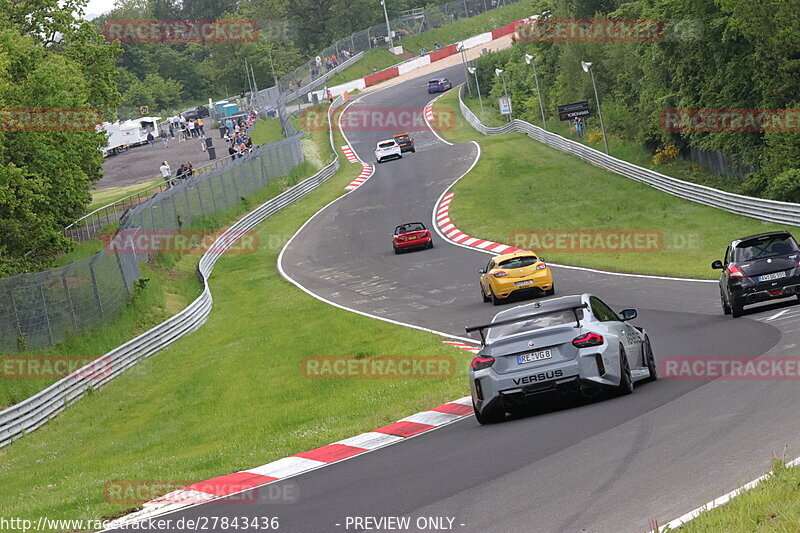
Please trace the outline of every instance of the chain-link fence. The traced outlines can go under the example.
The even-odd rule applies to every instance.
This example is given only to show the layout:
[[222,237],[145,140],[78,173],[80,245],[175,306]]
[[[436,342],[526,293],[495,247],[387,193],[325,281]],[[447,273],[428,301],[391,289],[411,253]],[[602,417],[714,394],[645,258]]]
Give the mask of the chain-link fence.
[[[323,50],[319,54],[291,72],[281,77],[278,84],[282,92],[293,91],[324,75],[327,71],[357,54],[377,47],[389,47],[386,24],[382,23],[352,34],[340,40]],[[472,17],[489,10],[516,2],[518,0],[453,0],[444,4],[409,11],[390,21],[391,30],[395,33],[393,40],[395,46],[402,45],[404,38],[437,28],[462,18]]]
[[[72,262],[66,266],[41,272],[0,278],[0,351],[9,352],[49,347],[71,334],[109,323],[119,315],[127,305],[140,273],[138,264],[163,251],[163,242],[191,229],[194,220],[240,204],[243,198],[262,188],[273,179],[285,176],[304,161],[298,133],[286,139],[265,145],[217,170],[186,180],[130,209],[121,220],[120,228],[110,246],[90,257]],[[172,253],[194,253],[176,246],[168,250]]]

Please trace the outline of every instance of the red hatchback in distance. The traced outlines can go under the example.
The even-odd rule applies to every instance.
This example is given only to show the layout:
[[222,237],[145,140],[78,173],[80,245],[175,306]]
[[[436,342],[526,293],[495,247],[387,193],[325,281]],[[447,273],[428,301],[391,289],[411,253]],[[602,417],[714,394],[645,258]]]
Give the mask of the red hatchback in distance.
[[395,254],[399,254],[402,251],[418,248],[432,248],[433,244],[430,231],[420,222],[414,222],[401,225],[396,227],[392,238],[392,242]]

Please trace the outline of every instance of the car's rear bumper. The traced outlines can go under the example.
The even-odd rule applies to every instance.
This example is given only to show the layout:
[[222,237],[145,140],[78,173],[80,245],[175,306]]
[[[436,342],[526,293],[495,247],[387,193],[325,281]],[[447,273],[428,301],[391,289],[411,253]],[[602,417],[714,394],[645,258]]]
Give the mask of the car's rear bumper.
[[586,353],[571,360],[527,368],[505,374],[499,374],[489,369],[470,373],[470,384],[475,407],[481,410],[500,401],[508,411],[521,407],[534,404],[547,394],[570,394],[586,392],[617,386],[619,382],[619,373],[604,355],[605,373],[601,374],[597,364],[596,353]]
[[413,144],[409,144],[407,145],[401,145],[401,153],[413,151],[414,150],[414,146]]
[[751,279],[746,282],[741,282],[731,287],[731,296],[744,305],[791,297],[800,294],[800,278],[795,276],[791,276],[777,281],[774,286],[767,286],[763,283],[754,283]]
[[[523,278],[495,278],[492,283],[492,289],[495,295],[500,298],[505,298],[509,297],[513,294],[541,294],[553,287],[553,277],[548,269]],[[528,285],[516,286],[517,282],[531,281],[532,283]]]
[[430,237],[426,237],[407,241],[398,241],[394,242],[394,246],[399,249],[408,249],[422,247],[427,246],[431,242],[432,238]]

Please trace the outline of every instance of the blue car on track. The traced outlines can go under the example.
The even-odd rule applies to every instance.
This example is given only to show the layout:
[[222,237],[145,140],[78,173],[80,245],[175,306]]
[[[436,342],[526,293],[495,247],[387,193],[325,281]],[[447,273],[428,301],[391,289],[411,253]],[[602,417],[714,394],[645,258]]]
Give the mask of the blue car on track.
[[452,83],[446,78],[436,78],[428,81],[427,89],[429,94],[440,92],[444,92],[452,88]]

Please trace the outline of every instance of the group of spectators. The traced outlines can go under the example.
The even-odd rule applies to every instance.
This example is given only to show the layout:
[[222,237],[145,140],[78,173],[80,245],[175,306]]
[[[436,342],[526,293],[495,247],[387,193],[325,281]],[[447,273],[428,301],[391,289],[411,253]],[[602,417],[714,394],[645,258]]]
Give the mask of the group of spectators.
[[192,119],[187,119],[181,114],[168,117],[166,121],[168,126],[170,136],[174,139],[176,130],[186,138],[204,136],[204,123],[202,118]]
[[253,150],[253,145],[250,133],[253,125],[257,119],[258,114],[256,110],[252,110],[244,115],[236,118],[227,118],[220,126],[223,138],[229,146],[227,151],[231,157],[242,157]]
[[[220,134],[228,146],[228,153],[232,159],[243,157],[254,149],[250,133],[253,125],[257,119],[258,113],[255,109],[241,116],[224,119],[220,121]],[[182,163],[174,175],[167,161],[163,161],[159,169],[169,189],[180,181],[192,178],[195,172],[192,162]],[[196,134],[186,133],[187,137],[198,137],[201,142],[202,149],[206,150],[206,145],[202,122],[202,118],[197,120],[200,124],[191,129],[187,126],[191,121],[186,121],[186,127],[181,129],[180,120],[183,116],[178,115],[178,125],[179,131],[196,131]],[[174,125],[170,129],[175,129],[174,122],[170,121],[175,117],[170,117],[167,122]]]
[[171,168],[167,161],[163,161],[159,169],[163,178],[167,184],[167,187],[170,188],[180,181],[191,178],[194,174],[194,170],[192,162],[182,163],[176,172],[173,179]]

